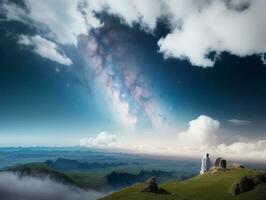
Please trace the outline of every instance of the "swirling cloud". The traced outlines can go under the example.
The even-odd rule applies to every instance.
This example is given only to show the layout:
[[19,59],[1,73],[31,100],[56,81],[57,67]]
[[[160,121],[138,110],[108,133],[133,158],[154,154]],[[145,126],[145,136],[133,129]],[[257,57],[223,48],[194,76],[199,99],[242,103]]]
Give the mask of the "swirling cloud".
[[[159,50],[166,58],[172,57],[189,60],[193,65],[205,67],[209,67],[214,65],[218,56],[223,52],[227,52],[241,57],[256,54],[262,54],[266,52],[265,40],[266,28],[264,21],[265,15],[264,8],[266,4],[264,0],[223,0],[219,1],[209,0],[148,0],[144,1],[138,0],[79,0],[67,1],[59,0],[55,2],[50,0],[45,1],[25,0],[24,2],[28,11],[12,3],[4,2],[1,7],[1,11],[5,13],[7,20],[14,20],[21,21],[25,23],[31,23],[40,29],[49,30],[52,37],[62,44],[72,44],[77,45],[79,36],[83,34],[87,35],[89,30],[103,26],[95,14],[103,11],[121,18],[121,22],[132,27],[137,23],[144,30],[151,33],[155,30],[158,20],[165,19],[169,22],[170,32],[164,37],[160,38],[158,42]],[[215,51],[216,56],[212,59],[208,54]]]
[[59,52],[58,49],[57,45],[55,43],[44,38],[39,35],[32,36],[32,37],[25,35],[21,35],[19,38],[18,43],[23,45],[31,47],[34,52],[43,57],[48,59],[59,63],[65,65],[71,65],[72,63],[72,61],[65,55]]
[[48,177],[40,179],[41,178],[36,178],[28,176],[21,176],[17,174],[9,172],[0,172],[0,189],[1,199],[8,200],[16,200],[21,199],[34,200],[38,199],[39,200],[56,200],[60,199],[65,200],[92,200],[97,199],[104,196],[106,194],[94,191],[87,191],[83,190],[67,185],[60,183],[55,182]]

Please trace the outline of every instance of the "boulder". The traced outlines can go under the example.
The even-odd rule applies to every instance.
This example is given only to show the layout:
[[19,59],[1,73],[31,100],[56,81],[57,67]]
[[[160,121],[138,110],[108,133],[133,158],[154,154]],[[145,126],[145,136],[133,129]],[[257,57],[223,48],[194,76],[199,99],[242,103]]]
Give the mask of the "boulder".
[[231,187],[229,192],[234,196],[235,196],[241,193],[239,187],[239,183],[236,183],[231,186],[233,187]]
[[171,194],[169,192],[162,188],[159,188],[158,191],[159,194]]
[[147,192],[161,194],[170,194],[169,192],[162,188],[159,188],[156,182],[156,181],[155,177],[150,177],[146,182],[146,187],[142,190],[140,191],[143,192]]
[[254,186],[254,182],[253,182],[252,178],[250,178],[246,176],[245,176],[241,178],[239,182],[239,189],[241,193],[246,192],[252,190]]
[[247,192],[251,190],[256,186],[263,183],[266,183],[266,174],[257,174],[259,175],[249,176],[250,177],[246,176],[242,177],[237,183],[233,184],[229,191],[233,196],[237,195],[241,193]]
[[218,158],[216,158],[214,162],[214,167],[219,167],[220,161],[222,158],[220,157]]
[[259,183],[261,179],[258,177],[254,176],[250,177],[245,176],[243,177],[239,180],[240,181],[232,185],[229,191],[233,196],[237,195],[241,193],[247,192],[253,189],[255,185],[254,182],[254,181],[258,183],[259,185],[258,181]]
[[252,180],[255,186],[261,184],[262,183],[266,183],[266,176],[263,174],[258,175],[254,176],[253,175]]
[[156,178],[155,177],[151,177],[145,182],[148,184],[156,184]]
[[158,185],[157,185],[155,177],[150,177],[146,182],[147,186],[146,188],[146,192],[148,192],[157,193],[159,188],[158,189]]
[[225,159],[221,159],[219,164],[219,168],[220,167],[223,169],[227,168],[227,163]]
[[263,182],[266,183],[266,173],[264,174],[263,175]]

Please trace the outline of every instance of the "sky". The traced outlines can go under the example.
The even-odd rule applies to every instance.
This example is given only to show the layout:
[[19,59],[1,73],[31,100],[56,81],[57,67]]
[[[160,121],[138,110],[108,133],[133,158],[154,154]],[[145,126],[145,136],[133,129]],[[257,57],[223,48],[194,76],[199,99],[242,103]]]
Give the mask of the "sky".
[[266,56],[266,28],[264,8],[266,4],[265,0],[94,0],[21,0],[3,0],[0,5],[0,146],[74,146],[79,145],[87,147],[171,155],[198,156],[208,151],[216,155],[229,155],[233,158],[263,161],[266,155],[265,123],[266,111]]

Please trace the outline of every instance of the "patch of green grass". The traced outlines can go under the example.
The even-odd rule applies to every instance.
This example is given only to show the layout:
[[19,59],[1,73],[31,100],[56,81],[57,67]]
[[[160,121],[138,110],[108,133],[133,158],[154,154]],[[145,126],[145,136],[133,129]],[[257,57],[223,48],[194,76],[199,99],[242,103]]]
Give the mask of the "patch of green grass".
[[137,184],[127,188],[103,198],[103,200],[117,200],[121,199],[126,200],[147,200],[145,199],[154,200],[174,200],[183,199],[206,200],[266,200],[266,184],[261,184],[251,191],[241,194],[237,196],[232,196],[229,192],[230,187],[243,176],[250,176],[258,174],[259,172],[253,170],[243,169],[233,169],[226,171],[219,171],[215,173],[208,173],[189,179],[185,181],[171,181],[161,185],[161,187],[165,189],[174,195],[159,195],[157,194],[143,193],[139,191],[146,186],[143,184]]
[[180,193],[195,199],[202,200],[212,199],[213,200],[225,200],[236,199],[228,192],[232,184],[237,181],[242,177],[246,175],[256,175],[258,172],[252,170],[244,169],[234,169],[227,171],[219,171],[213,174],[211,172],[201,175],[195,177],[186,181],[178,182],[175,181],[161,185],[166,188],[171,192],[175,192]]
[[185,199],[181,196],[177,194],[166,195],[164,194],[153,194],[144,192],[140,192],[145,186],[145,184],[141,183],[137,183],[139,184],[135,184],[130,187],[125,188],[118,192],[112,194],[107,197],[106,197],[101,200],[152,200],[182,200]]
[[82,172],[69,172],[67,173],[66,173],[70,178],[76,182],[79,187],[87,189],[87,188],[96,190],[100,190],[104,188],[104,189],[108,189],[108,185],[106,179],[107,178],[100,173]]

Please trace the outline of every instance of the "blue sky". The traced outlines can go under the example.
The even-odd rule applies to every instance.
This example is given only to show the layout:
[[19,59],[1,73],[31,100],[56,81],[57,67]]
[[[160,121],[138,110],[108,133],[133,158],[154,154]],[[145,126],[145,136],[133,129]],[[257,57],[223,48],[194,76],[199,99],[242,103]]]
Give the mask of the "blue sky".
[[[26,0],[21,2],[13,1],[3,1],[0,6],[1,25],[0,32],[0,134],[2,146],[18,145],[31,146],[52,146],[79,145],[80,138],[82,144],[90,147],[128,149],[136,151],[157,151],[166,150],[171,153],[182,152],[177,146],[185,146],[188,155],[194,155],[197,150],[193,146],[206,150],[232,152],[239,156],[238,151],[249,148],[252,156],[262,156],[265,148],[266,85],[265,80],[266,75],[264,54],[266,50],[265,42],[266,25],[262,19],[264,11],[260,9],[265,3],[261,0],[240,2],[235,0],[217,2],[213,1],[167,1],[159,0],[154,3],[148,0],[142,2],[129,0],[121,2],[84,0],[62,1],[40,1]],[[209,143],[208,138],[213,138],[213,142]],[[149,9],[152,3],[155,9]],[[261,26],[255,26],[259,21]]]

